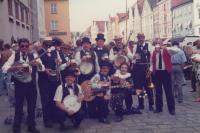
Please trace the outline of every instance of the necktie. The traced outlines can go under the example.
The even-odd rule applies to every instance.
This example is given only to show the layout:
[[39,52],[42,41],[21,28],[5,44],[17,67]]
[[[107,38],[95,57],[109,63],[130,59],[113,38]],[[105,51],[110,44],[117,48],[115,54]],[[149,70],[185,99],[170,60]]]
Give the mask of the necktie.
[[27,57],[25,54],[22,54],[22,58],[25,62]]
[[159,69],[162,69],[162,55],[160,50],[159,55]]

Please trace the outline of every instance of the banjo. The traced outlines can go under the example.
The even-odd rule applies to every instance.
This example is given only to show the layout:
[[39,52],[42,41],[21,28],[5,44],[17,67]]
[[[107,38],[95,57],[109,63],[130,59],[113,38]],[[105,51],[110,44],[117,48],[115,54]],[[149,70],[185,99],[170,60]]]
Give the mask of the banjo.
[[73,95],[69,95],[65,97],[63,101],[64,106],[70,110],[76,113],[77,112],[80,110],[81,106],[81,102],[78,102],[77,99],[78,99],[77,96]]
[[84,98],[83,100],[87,102],[89,102],[95,99],[96,96],[102,96],[102,92],[103,93],[110,89],[119,88],[132,89],[130,88],[134,85],[127,83],[125,83],[125,82],[119,85],[112,85],[114,86],[104,85],[107,83],[103,82],[100,81],[99,85],[103,87],[98,88],[100,87],[94,88],[93,89],[92,84],[90,80],[87,80],[85,81],[81,84],[81,87],[83,92]]

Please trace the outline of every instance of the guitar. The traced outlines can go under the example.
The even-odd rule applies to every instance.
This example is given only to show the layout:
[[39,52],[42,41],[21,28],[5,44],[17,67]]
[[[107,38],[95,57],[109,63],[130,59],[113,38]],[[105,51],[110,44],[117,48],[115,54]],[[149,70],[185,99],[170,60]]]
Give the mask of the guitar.
[[126,83],[118,85],[111,86],[103,84],[103,82],[101,82],[99,83],[103,85],[102,86],[100,85],[101,87],[96,88],[92,88],[92,85],[90,80],[88,80],[84,81],[81,85],[81,86],[83,93],[84,97],[84,101],[89,102],[95,99],[96,96],[103,96],[103,93],[110,89],[119,88],[131,89],[133,86],[132,84]]

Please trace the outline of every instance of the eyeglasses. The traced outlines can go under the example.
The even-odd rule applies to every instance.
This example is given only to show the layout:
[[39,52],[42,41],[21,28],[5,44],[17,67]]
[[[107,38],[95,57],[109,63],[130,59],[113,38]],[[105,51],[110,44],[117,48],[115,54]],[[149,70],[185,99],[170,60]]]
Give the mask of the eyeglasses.
[[21,45],[20,48],[28,48],[30,46],[28,45]]

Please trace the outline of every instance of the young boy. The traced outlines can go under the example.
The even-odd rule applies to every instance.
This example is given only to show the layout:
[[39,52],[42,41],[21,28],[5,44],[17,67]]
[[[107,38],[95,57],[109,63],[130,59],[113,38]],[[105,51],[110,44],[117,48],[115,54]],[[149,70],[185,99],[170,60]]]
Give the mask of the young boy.
[[70,118],[75,128],[79,127],[80,124],[83,119],[83,113],[81,110],[81,108],[78,112],[74,112],[68,108],[65,107],[63,103],[63,101],[65,97],[70,95],[75,96],[73,95],[77,96],[77,100],[78,102],[82,102],[83,98],[84,98],[80,87],[79,85],[75,83],[76,78],[75,73],[74,71],[70,69],[65,69],[67,70],[62,71],[62,75],[65,81],[63,85],[58,86],[58,87],[55,94],[54,99],[55,102],[57,107],[58,107],[57,110],[56,116],[57,114],[57,119],[60,125],[60,131],[64,131],[66,128],[64,124],[64,120],[65,121],[67,117]]
[[94,112],[92,113],[96,114],[96,118],[98,118],[99,122],[106,124],[109,124],[110,122],[107,117],[109,113],[108,105],[110,96],[110,92],[109,87],[108,89],[110,83],[110,79],[109,75],[111,64],[107,61],[102,61],[100,64],[100,73],[98,73],[91,79],[92,87],[92,88],[96,88],[104,90],[103,91],[97,95],[93,101],[91,102],[90,103],[94,109]]

